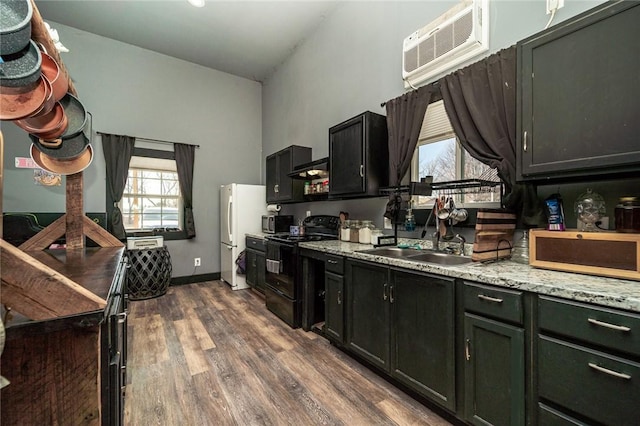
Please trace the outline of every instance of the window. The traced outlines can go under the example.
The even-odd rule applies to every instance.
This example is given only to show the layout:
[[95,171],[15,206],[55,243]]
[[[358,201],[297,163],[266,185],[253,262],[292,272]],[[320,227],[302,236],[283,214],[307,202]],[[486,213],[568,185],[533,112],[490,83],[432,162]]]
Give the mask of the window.
[[127,181],[120,206],[123,216],[124,227],[127,231],[140,230],[166,229],[177,230],[182,229],[182,200],[176,167],[175,160],[134,156],[130,161]]
[[[420,177],[433,176],[433,182],[443,182],[473,178],[494,181],[499,181],[496,170],[491,168],[473,157],[464,150],[458,141],[446,113],[443,101],[439,101],[429,105],[425,117],[414,155],[411,171],[411,181],[420,181]],[[482,192],[461,194],[455,195],[455,202],[459,205],[472,204],[476,207],[487,204],[499,206],[500,198],[500,185],[489,190],[485,188]],[[428,208],[432,206],[435,195],[442,195],[434,193],[434,196],[414,196],[414,206]]]

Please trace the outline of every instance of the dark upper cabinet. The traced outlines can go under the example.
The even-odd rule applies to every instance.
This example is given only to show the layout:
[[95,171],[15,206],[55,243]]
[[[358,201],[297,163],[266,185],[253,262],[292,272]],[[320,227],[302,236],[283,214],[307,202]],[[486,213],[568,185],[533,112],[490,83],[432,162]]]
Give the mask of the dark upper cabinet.
[[302,201],[303,197],[303,191],[304,181],[292,179],[288,176],[297,165],[311,161],[312,149],[307,147],[292,145],[282,150],[270,155],[266,159],[266,201],[269,203],[277,203]]
[[640,24],[640,2],[623,1],[606,3],[517,43],[518,57],[517,149],[517,176],[519,180],[537,180],[619,174],[638,170],[640,166],[640,121],[637,116],[640,109]]
[[386,117],[372,112],[366,112],[328,129],[329,131],[330,198],[343,198],[367,196],[377,196],[380,188],[388,185],[388,139]]

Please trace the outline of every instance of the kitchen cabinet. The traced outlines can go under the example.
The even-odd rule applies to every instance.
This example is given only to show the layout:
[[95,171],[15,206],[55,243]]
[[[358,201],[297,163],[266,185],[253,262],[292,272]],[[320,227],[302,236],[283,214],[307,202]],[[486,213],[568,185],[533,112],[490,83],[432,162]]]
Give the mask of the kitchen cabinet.
[[264,294],[266,269],[266,249],[265,240],[251,237],[246,237],[246,283],[253,288]]
[[455,411],[455,327],[454,298],[455,287],[453,279],[427,274],[422,274],[388,268],[364,262],[347,260],[345,271],[347,348],[359,355],[420,394],[451,410]]
[[348,349],[359,355],[377,367],[388,372],[390,331],[389,294],[389,268],[370,263],[348,260],[345,265],[346,307],[346,340]]
[[32,257],[50,267],[106,301],[105,309],[85,312],[43,320],[33,321],[13,311],[6,320],[6,343],[2,357],[2,374],[12,383],[0,393],[1,400],[0,423],[10,425],[80,424],[87,425],[123,425],[123,409],[127,359],[126,332],[127,322],[126,263],[122,247],[38,251],[28,252]]
[[389,168],[388,159],[388,139],[386,117],[372,112],[366,112],[339,124],[329,129],[330,198],[343,198],[369,196],[379,196],[379,188],[388,185]]
[[391,308],[391,341],[392,351],[391,355],[392,375],[397,379],[418,392],[452,411],[456,408],[455,389],[455,317],[454,302],[455,285],[453,279],[435,275],[414,273],[397,270],[392,270],[389,300]]
[[340,344],[344,343],[344,260],[341,256],[327,255],[326,259],[325,276],[325,321],[324,330],[325,336],[334,342]]
[[611,425],[630,425],[638,423],[638,402],[640,398],[640,384],[637,379],[640,375],[640,315],[540,295],[538,305],[539,328],[537,338],[537,372],[539,403],[538,408],[539,419],[569,419],[578,418],[581,422]]
[[288,176],[297,165],[311,161],[312,149],[307,147],[293,145],[266,157],[266,201],[269,203],[280,203],[302,201],[304,182],[300,180],[294,179]]
[[523,324],[522,293],[468,282],[463,283],[464,322],[464,417],[468,422],[478,425],[525,425],[525,345]]
[[517,43],[518,57],[517,145],[517,179],[522,180],[540,180],[570,178],[592,178],[596,175],[613,175],[637,170],[640,163],[640,149],[637,142],[640,125],[636,113],[640,108],[640,97],[628,94],[640,92],[640,81],[637,77],[637,71],[640,66],[640,48],[636,42],[640,37],[640,2],[607,2]]

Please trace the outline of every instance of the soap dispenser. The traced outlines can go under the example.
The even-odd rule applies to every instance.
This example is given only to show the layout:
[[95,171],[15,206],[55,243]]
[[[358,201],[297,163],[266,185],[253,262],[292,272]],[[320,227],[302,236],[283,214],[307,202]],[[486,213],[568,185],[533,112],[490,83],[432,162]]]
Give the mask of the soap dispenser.
[[409,200],[409,205],[405,219],[405,230],[408,231],[414,231],[415,229],[416,224],[415,223],[415,219],[412,210],[412,206],[413,200]]

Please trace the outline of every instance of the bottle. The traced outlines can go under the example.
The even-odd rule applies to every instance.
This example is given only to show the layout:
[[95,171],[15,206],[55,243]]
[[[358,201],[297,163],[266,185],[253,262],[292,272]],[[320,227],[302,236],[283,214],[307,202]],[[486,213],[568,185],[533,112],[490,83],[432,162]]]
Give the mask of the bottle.
[[374,227],[372,221],[368,220],[364,220],[359,230],[359,243],[364,244],[371,244],[371,239],[372,231]]
[[416,226],[415,221],[414,215],[413,215],[411,210],[408,210],[408,213],[406,214],[405,221],[405,230],[408,231],[414,231]]
[[350,220],[344,220],[342,223],[341,227],[340,240],[342,241],[346,241],[346,242],[350,241]]
[[310,183],[309,181],[305,181],[304,186],[304,194],[306,195],[310,194]]

